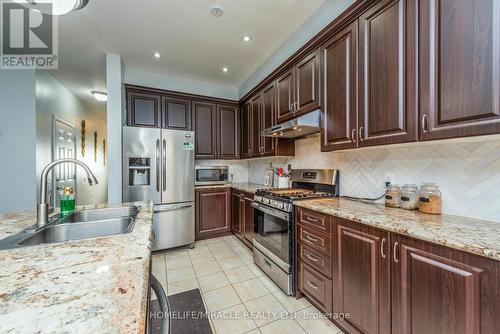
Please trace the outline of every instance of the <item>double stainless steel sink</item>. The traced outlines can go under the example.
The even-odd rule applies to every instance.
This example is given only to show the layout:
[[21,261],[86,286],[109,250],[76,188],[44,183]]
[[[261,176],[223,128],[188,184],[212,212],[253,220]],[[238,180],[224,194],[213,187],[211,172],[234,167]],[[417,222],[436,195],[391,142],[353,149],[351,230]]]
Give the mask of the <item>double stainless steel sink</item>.
[[0,250],[43,244],[62,242],[72,240],[79,240],[130,233],[133,230],[138,210],[135,206],[98,209],[93,209],[77,211],[65,217],[57,218],[44,227],[37,229],[34,225],[19,233],[4,239],[0,240]]

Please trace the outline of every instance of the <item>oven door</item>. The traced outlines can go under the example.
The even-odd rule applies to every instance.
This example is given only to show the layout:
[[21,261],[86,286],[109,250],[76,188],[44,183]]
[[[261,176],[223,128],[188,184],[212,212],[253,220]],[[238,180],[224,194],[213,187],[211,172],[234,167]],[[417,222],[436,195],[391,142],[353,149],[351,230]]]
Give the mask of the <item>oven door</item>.
[[[289,272],[291,264],[290,261],[290,226],[292,215],[290,214],[259,203],[251,203],[254,208],[254,241],[257,241],[257,246],[264,254],[268,253],[272,253],[271,259],[275,257],[282,261],[275,261],[277,262],[283,262],[286,266],[283,270]],[[265,248],[265,251],[259,248]]]

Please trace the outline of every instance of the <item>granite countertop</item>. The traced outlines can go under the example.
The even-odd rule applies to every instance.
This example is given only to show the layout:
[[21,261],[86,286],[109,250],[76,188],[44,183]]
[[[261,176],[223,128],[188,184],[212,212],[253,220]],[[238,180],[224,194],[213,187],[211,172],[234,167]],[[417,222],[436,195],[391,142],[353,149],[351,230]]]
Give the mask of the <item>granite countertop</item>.
[[383,205],[336,198],[314,199],[294,202],[294,205],[327,214],[355,221],[360,223],[433,243],[438,244],[494,259],[500,260],[500,223],[451,215],[432,215],[401,209],[388,208]]
[[198,186],[194,187],[197,189],[210,188],[222,188],[220,187],[226,188],[230,187],[238,190],[243,191],[250,193],[254,193],[259,189],[267,188],[265,187],[267,186],[260,184],[245,182],[232,182],[234,183],[229,183],[221,185],[212,185]]
[[[152,204],[144,202],[132,203],[140,207],[133,231],[127,234],[27,247],[0,251],[0,333],[53,333],[57,332],[76,333],[144,333],[145,327],[150,263],[152,224]],[[35,223],[36,211],[25,211],[19,213],[0,215],[0,238],[4,238]],[[107,205],[79,207],[84,209],[108,207]],[[122,204],[110,206],[126,206]]]

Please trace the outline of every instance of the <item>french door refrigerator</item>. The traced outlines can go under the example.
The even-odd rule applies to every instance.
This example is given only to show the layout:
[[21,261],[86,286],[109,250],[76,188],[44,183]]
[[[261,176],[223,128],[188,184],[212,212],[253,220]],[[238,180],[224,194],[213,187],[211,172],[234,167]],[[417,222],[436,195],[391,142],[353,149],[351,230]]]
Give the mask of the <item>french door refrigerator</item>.
[[161,250],[191,244],[195,242],[194,155],[195,132],[187,131],[132,127],[123,127],[123,202],[144,201],[154,201],[153,229],[154,235],[153,250]]

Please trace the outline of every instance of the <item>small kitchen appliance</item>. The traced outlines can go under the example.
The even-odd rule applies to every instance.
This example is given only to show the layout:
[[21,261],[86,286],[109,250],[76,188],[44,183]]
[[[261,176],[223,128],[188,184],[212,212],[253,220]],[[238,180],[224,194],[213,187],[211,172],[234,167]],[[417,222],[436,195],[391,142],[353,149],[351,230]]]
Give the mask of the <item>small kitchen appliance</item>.
[[292,169],[290,177],[291,183],[291,188],[270,188],[257,190],[252,205],[254,209],[254,216],[253,253],[255,263],[288,295],[295,295],[294,277],[295,273],[294,258],[295,222],[295,212],[293,204],[297,201],[327,197],[336,197],[339,193],[339,171],[332,169],[312,169],[308,170],[302,169]]

